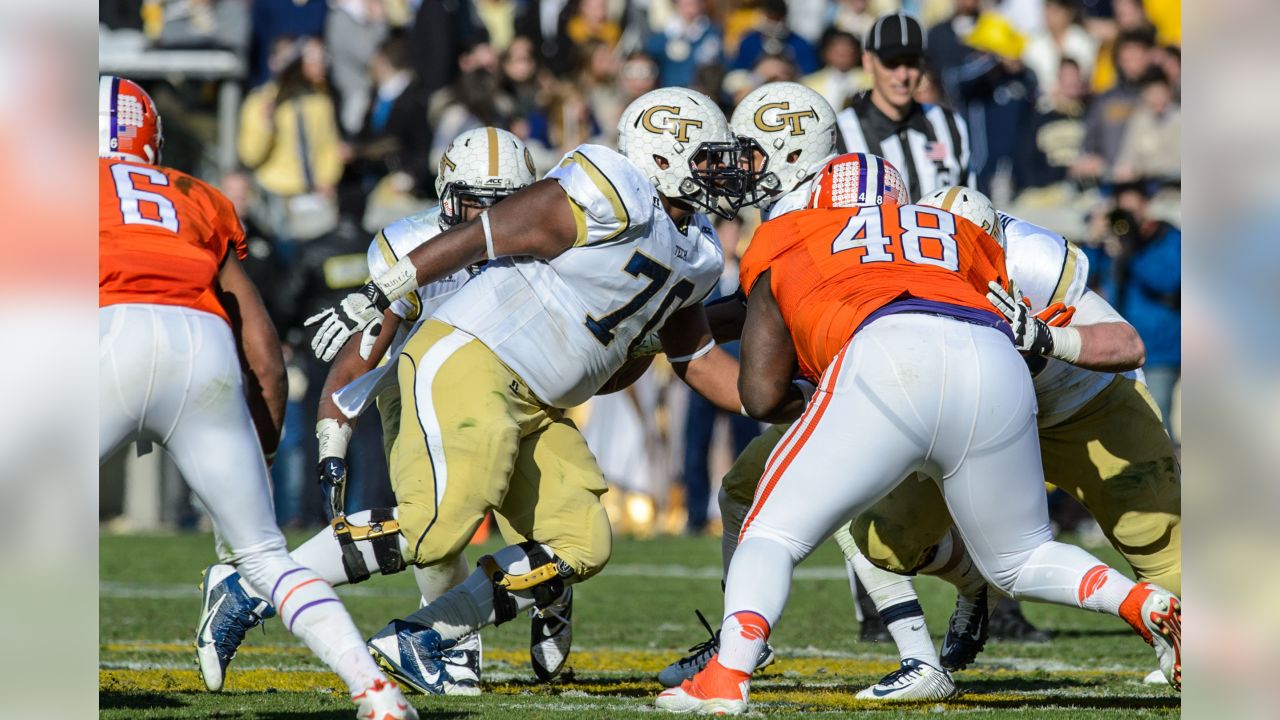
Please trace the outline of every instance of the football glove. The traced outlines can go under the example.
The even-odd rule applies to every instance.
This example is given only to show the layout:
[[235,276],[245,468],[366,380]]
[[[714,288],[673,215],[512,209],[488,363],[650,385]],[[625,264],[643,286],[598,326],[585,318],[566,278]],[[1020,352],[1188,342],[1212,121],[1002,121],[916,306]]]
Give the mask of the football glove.
[[1032,313],[1030,302],[1023,295],[1015,283],[1010,280],[1010,289],[1006,290],[998,282],[990,281],[987,298],[1005,317],[1012,327],[1016,348],[1025,355],[1057,358],[1072,363],[1080,356],[1080,332],[1066,326],[1074,315],[1075,309],[1057,302],[1038,314]]
[[374,342],[381,331],[383,312],[391,305],[386,296],[374,282],[368,282],[356,292],[348,294],[337,306],[328,308],[308,318],[303,325],[307,327],[319,325],[311,346],[316,358],[330,362],[351,336],[362,331],[360,350],[361,357],[367,359],[371,352]]

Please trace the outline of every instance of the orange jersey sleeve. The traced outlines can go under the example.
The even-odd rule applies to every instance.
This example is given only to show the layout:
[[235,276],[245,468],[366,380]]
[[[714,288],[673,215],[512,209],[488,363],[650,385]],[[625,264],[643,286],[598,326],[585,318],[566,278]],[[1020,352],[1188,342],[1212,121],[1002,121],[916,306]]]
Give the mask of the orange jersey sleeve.
[[216,277],[228,252],[234,251],[241,260],[248,256],[243,230],[231,202],[211,186],[178,170],[120,160],[99,158],[99,261],[100,271],[99,304],[144,303],[186,306],[228,318],[215,293]]
[[765,270],[771,270],[769,284],[792,336],[802,373],[816,380],[861,325],[876,311],[896,301],[913,299],[938,304],[939,308],[966,308],[991,315],[993,322],[1000,318],[986,298],[988,281],[995,280],[1007,286],[1004,252],[994,240],[973,223],[941,210],[922,206],[887,203],[880,206],[795,211],[766,222],[757,231],[741,263],[740,281],[747,294]]

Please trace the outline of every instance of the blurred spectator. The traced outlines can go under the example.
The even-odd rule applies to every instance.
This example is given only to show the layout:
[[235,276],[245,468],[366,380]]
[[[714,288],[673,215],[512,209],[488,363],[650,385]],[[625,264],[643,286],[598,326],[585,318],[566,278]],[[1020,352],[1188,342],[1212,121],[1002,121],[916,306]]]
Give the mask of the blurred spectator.
[[1166,46],[1179,46],[1181,42],[1181,10],[1182,0],[1144,0],[1144,9],[1147,17],[1157,31],[1157,42]]
[[554,161],[576,146],[588,142],[597,142],[601,130],[579,88],[573,82],[557,82],[549,94],[546,111],[529,116],[531,149],[534,145],[541,146]]
[[974,147],[973,162],[978,189],[992,198],[998,207],[1011,200],[1014,188],[1020,184],[1019,172],[1027,165],[1020,153],[1026,150],[1025,132],[1032,124],[1035,111],[1036,77],[1020,62],[1026,40],[1010,22],[993,13],[983,13],[966,41],[977,53],[952,73],[953,82],[964,109]]
[[1024,156],[1029,165],[1019,172],[1020,188],[1045,187],[1063,182],[1067,179],[1069,169],[1080,157],[1085,132],[1084,117],[1087,99],[1086,75],[1072,58],[1064,58],[1060,63],[1053,92],[1043,96],[1038,108],[1031,132],[1027,134],[1026,141],[1033,146]]
[[924,75],[925,38],[923,29],[916,19],[902,12],[881,16],[867,36],[862,63],[872,78],[872,90],[854,97],[847,108],[837,113],[837,125],[847,152],[873,153],[885,158],[899,170],[907,184],[910,197],[916,198],[943,186],[973,184],[969,131],[964,120],[954,112],[938,106],[923,106],[914,98]]
[[519,7],[524,3],[520,0],[469,0],[476,18],[486,31],[489,41],[495,51],[501,53],[510,45],[516,34],[515,28],[516,18]]
[[413,74],[407,44],[402,34],[394,33],[380,44],[369,65],[373,97],[359,133],[353,138],[344,192],[354,192],[349,204],[354,214],[363,215],[364,198],[374,190],[374,186],[385,179],[395,193],[428,196],[432,187],[432,167],[429,161],[432,144],[432,132],[428,120],[426,96]]
[[1159,67],[1151,67],[1141,81],[1141,102],[1131,117],[1122,138],[1113,174],[1117,182],[1126,182],[1149,177],[1164,182],[1176,182],[1180,180],[1181,168],[1181,120],[1180,107],[1174,99],[1168,78]]
[[542,89],[540,60],[533,41],[526,36],[517,36],[501,56],[500,66],[502,90],[513,100],[513,115],[517,117],[526,117],[537,108]]
[[565,26],[565,33],[570,45],[580,46],[592,41],[603,43],[610,49],[616,47],[623,31],[620,24],[610,19],[608,12],[608,0],[575,0],[577,5],[576,11],[571,14]]
[[278,39],[293,37],[324,37],[327,9],[327,0],[252,0],[251,26],[252,36],[249,70],[249,87],[255,87],[271,79],[274,73],[269,61],[274,52]]
[[477,36],[456,59],[460,73],[453,83],[433,94],[429,101],[428,119],[435,132],[428,167],[437,167],[447,145],[458,135],[470,129],[486,126],[505,127],[512,114],[513,102],[501,89],[498,57],[483,36]]
[[580,66],[577,75],[577,84],[583,95],[592,117],[598,126],[597,138],[605,145],[611,146],[616,143],[616,125],[629,100],[617,81],[621,62],[616,52],[602,42],[593,42],[582,46]]
[[659,86],[687,86],[691,83],[698,68],[720,63],[722,52],[722,35],[705,13],[703,0],[675,0],[675,13],[666,23],[661,32],[654,33],[646,44],[646,52],[657,61],[659,68]]
[[270,316],[282,335],[285,329],[280,311],[276,289],[282,274],[286,269],[278,255],[274,239],[257,221],[253,208],[253,184],[249,173],[237,170],[223,174],[218,187],[232,203],[244,231],[248,256],[242,265],[247,274],[259,291]]
[[163,5],[163,24],[156,42],[157,47],[172,48],[217,48],[231,50],[242,56],[247,51],[250,37],[250,10],[248,0],[186,0],[182,2],[168,2]]
[[784,57],[794,64],[800,74],[809,74],[817,71],[819,67],[818,57],[811,43],[791,30],[787,24],[787,0],[763,0],[763,17],[755,28],[744,35],[738,47],[736,57],[731,65],[732,69],[753,69],[762,56],[777,56]]
[[990,0],[989,9],[1005,18],[1020,33],[1026,37],[1043,31],[1045,24],[1045,0]]
[[347,136],[355,135],[360,130],[369,107],[372,84],[369,67],[377,48],[389,31],[382,0],[334,0],[326,22],[325,38],[331,57],[332,81],[340,103],[339,114],[341,127]]
[[797,81],[799,77],[798,69],[789,57],[781,55],[761,55],[751,70],[754,83],[757,87],[764,84],[775,82],[786,82]]
[[823,96],[833,108],[841,109],[853,95],[870,88],[870,79],[861,66],[861,43],[852,33],[831,26],[823,33],[819,46],[819,52],[823,65],[821,69],[804,77],[802,82]]
[[950,72],[966,63],[973,51],[964,41],[973,30],[981,10],[981,0],[956,0],[954,15],[949,19],[932,27],[927,36],[927,57],[929,65],[938,71],[943,81],[943,93],[954,107],[959,99],[956,89],[951,84]]
[[1091,75],[1098,51],[1098,42],[1079,24],[1080,14],[1080,0],[1047,0],[1045,8],[1045,29],[1029,38],[1023,57],[1024,62],[1035,74],[1043,99],[1047,104],[1056,86],[1061,61],[1065,58],[1072,59],[1087,77]]
[[831,15],[829,22],[831,26],[850,33],[861,41],[879,16],[903,9],[900,0],[839,0],[829,6]]
[[486,32],[471,15],[469,2],[461,0],[420,0],[410,32],[409,46],[413,54],[412,61],[417,77],[428,95],[451,84],[459,74],[460,57],[482,40],[487,41]]
[[1171,224],[1149,218],[1147,212],[1148,198],[1143,184],[1135,183],[1118,188],[1115,209],[1110,216],[1112,231],[1119,241],[1120,252],[1115,262],[1116,309],[1137,329],[1146,347],[1146,363],[1143,369],[1147,385],[1158,405],[1168,429],[1174,388],[1180,374],[1181,344],[1181,231]]
[[1180,48],[1176,46],[1164,46],[1154,50],[1153,62],[1164,71],[1169,80],[1176,101],[1180,103],[1181,95],[1181,55]]
[[272,57],[273,79],[250,92],[241,108],[238,147],[241,162],[253,171],[256,183],[267,193],[273,229],[295,239],[312,237],[332,227],[332,198],[343,169],[341,140],[332,97],[326,81],[326,55],[323,43],[317,38],[292,39],[280,38]]
[[1113,17],[1106,24],[1090,26],[1090,33],[1102,41],[1091,84],[1094,93],[1098,94],[1110,89],[1120,82],[1116,60],[1116,48],[1122,36],[1141,33],[1146,35],[1153,45],[1155,31],[1149,23],[1140,0],[1112,0]]
[[654,89],[658,86],[659,74],[658,66],[653,57],[642,51],[636,51],[628,55],[622,66],[620,73],[620,86],[623,92],[624,106],[645,93]]
[[1151,64],[1151,39],[1148,31],[1123,33],[1116,41],[1114,51],[1114,64],[1119,69],[1120,82],[1112,89],[1095,98],[1086,117],[1086,134],[1083,146],[1084,153],[1072,168],[1073,177],[1084,179],[1102,178],[1108,173],[1118,153],[1126,126],[1139,101],[1141,92],[1139,82]]

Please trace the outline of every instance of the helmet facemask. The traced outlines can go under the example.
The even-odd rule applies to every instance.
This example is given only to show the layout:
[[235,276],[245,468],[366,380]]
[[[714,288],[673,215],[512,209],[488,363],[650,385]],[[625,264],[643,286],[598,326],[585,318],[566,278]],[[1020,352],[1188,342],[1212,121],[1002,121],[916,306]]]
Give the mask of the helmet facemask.
[[441,197],[441,210],[438,222],[443,230],[465,222],[464,211],[468,207],[472,208],[487,209],[503,199],[517,192],[516,188],[502,187],[484,187],[458,182],[446,184]]
[[695,210],[713,213],[725,219],[733,219],[744,204],[749,185],[748,174],[740,164],[740,145],[736,142],[704,142],[689,157],[689,177],[682,181],[679,188],[683,200],[689,203]]

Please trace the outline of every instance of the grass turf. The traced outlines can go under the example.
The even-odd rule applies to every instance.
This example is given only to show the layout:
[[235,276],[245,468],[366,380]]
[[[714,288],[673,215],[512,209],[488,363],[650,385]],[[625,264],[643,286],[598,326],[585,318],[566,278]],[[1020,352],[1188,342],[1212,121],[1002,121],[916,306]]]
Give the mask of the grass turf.
[[[955,676],[962,694],[946,702],[902,706],[856,701],[852,694],[895,668],[897,656],[891,645],[858,643],[856,622],[839,552],[830,542],[799,568],[787,611],[771,637],[781,659],[757,677],[752,686],[753,714],[772,718],[871,713],[878,719],[917,717],[940,712],[1005,718],[1170,717],[1180,715],[1180,697],[1168,687],[1143,685],[1142,678],[1154,665],[1154,654],[1117,618],[1036,604],[1023,607],[1030,620],[1056,634],[1052,644],[1028,645],[992,642],[974,667]],[[191,642],[199,612],[199,574],[213,558],[211,537],[203,535],[160,536],[103,536],[100,542],[100,702],[101,718],[280,718],[298,720],[350,718],[353,714],[337,680],[274,620],[250,634],[230,670],[225,691],[206,693],[195,667]],[[617,540],[609,568],[575,591],[575,644],[568,671],[553,685],[535,685],[527,662],[528,624],[523,618],[485,631],[485,694],[479,698],[411,698],[424,718],[653,718],[657,671],[706,635],[692,612],[697,607],[714,620],[720,614],[719,542],[705,538],[661,538],[647,541]],[[339,591],[361,630],[368,634],[417,607],[412,574],[378,578]],[[954,591],[929,577],[916,581],[932,633],[940,639],[954,600]],[[1122,564],[1110,549],[1094,549],[1105,561]]]

